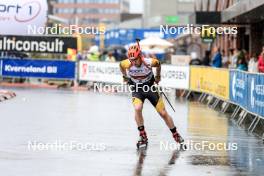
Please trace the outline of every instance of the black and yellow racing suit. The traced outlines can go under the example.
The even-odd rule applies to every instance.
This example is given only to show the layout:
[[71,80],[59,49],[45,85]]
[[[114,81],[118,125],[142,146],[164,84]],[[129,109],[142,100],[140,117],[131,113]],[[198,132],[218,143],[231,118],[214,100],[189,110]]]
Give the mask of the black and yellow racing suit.
[[128,59],[121,61],[120,65],[121,69],[126,70],[128,75],[130,79],[128,83],[131,86],[132,90],[132,98],[134,106],[139,105],[144,103],[145,99],[148,99],[158,112],[161,112],[164,108],[164,103],[157,90],[157,88],[153,87],[155,82],[154,75],[152,70],[152,66],[155,66],[160,64],[158,59],[152,58],[144,58],[143,57],[141,66],[139,67],[132,65],[130,61]]

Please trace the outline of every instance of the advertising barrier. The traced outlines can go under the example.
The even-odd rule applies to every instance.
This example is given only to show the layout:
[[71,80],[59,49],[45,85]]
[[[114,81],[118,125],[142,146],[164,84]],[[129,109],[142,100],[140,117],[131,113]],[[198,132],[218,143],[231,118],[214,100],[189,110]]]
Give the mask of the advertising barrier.
[[173,88],[180,89],[189,89],[189,66],[178,66],[166,65],[162,65],[161,74],[161,80],[159,84],[160,85],[163,87]]
[[[236,70],[218,69],[210,67],[192,66],[184,66],[162,65],[161,80],[160,85],[163,87],[179,89],[191,89],[189,90],[210,94],[223,100],[228,100],[233,103],[246,109],[250,112],[258,115],[264,117],[264,74],[254,74]],[[75,62],[69,61],[39,60],[19,59],[0,59],[0,74],[4,77],[30,77],[43,78],[66,79],[75,79]],[[119,63],[79,61],[79,68],[78,77],[80,81],[89,81],[110,83],[117,84],[122,84],[123,80],[122,75],[119,69]]]
[[31,35],[33,34],[29,34],[28,29],[29,26],[39,28],[44,28],[47,21],[48,6],[47,1],[48,0],[1,0],[0,3],[0,18],[1,34],[4,35]]
[[122,75],[119,69],[119,63],[98,62],[97,62],[81,61],[79,63],[79,80],[84,81],[107,82],[105,83],[117,83],[121,84],[123,81]]
[[247,101],[248,107],[247,107],[249,111],[264,117],[264,75],[258,74],[248,74],[248,99]]
[[75,77],[75,62],[67,61],[42,60],[34,60],[22,59],[24,60],[16,59],[2,59],[1,62],[2,67],[1,71],[1,75],[4,77],[26,77],[44,78],[65,79],[74,79]]
[[262,74],[254,74],[236,70],[230,70],[230,101],[242,107],[252,113],[257,114],[263,117],[264,115],[264,75]]
[[245,108],[247,108],[248,92],[248,79],[247,81],[248,74],[245,72],[233,70],[230,70],[230,100],[236,104],[238,104]]
[[210,94],[220,98],[224,100],[228,100],[229,98],[229,70],[225,69],[220,69],[209,67],[203,67],[191,66],[190,73],[190,89],[194,91],[202,92]]
[[[115,83],[121,84],[123,81],[122,75],[119,68],[119,63],[98,62],[80,61],[79,66],[79,80],[88,81],[102,82]],[[189,67],[179,66],[163,65],[162,67],[161,76],[161,80],[160,85],[164,87],[174,88],[181,89],[188,89],[189,87]]]
[[46,53],[51,53],[66,54],[68,48],[75,49],[77,49],[77,38],[73,37],[50,36],[9,36],[1,36],[0,34],[0,51],[10,51],[25,52]]

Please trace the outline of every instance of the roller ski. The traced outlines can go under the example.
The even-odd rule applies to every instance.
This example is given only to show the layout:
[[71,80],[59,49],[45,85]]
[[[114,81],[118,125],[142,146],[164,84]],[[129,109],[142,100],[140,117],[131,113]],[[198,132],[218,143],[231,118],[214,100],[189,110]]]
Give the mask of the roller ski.
[[148,144],[148,139],[145,131],[140,131],[140,135],[139,140],[137,143],[137,149],[139,150],[143,149],[143,150],[147,148]]

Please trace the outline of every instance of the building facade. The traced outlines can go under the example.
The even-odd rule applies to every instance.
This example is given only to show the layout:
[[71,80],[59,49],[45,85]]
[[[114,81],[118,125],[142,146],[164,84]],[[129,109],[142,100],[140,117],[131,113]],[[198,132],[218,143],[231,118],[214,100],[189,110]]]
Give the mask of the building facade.
[[240,49],[244,49],[251,54],[260,54],[261,50],[264,45],[264,30],[263,26],[264,22],[264,0],[196,0],[195,6],[196,12],[219,12],[221,16],[221,22],[217,25],[233,25],[238,27],[238,35],[224,35],[218,36],[213,44],[223,49],[227,52],[231,48],[236,49],[236,48]]
[[122,13],[129,12],[129,1],[127,0],[53,0],[54,2],[52,3],[53,15],[69,20],[69,24],[77,24],[80,26],[96,26],[100,23],[109,24],[115,24],[120,22],[120,14]]
[[189,15],[194,12],[194,0],[167,0],[163,3],[159,0],[144,0],[143,24],[143,25],[148,28],[158,27],[161,25],[166,25],[164,24],[173,25],[185,25],[189,23]]

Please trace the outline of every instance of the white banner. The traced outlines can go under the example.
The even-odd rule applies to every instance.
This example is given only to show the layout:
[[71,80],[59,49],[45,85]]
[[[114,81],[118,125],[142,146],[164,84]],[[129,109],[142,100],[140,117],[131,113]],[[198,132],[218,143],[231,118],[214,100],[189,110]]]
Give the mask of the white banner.
[[48,12],[47,0],[1,0],[0,3],[0,35],[30,35],[28,31],[29,26],[39,28],[44,27],[46,22],[47,22],[47,10]]
[[159,83],[162,87],[166,87],[180,89],[189,89],[189,66],[180,66],[166,65],[162,65],[161,70],[161,82]]
[[120,85],[123,81],[123,78],[119,68],[119,63],[99,62],[93,62],[85,61],[81,61],[79,64],[79,80],[91,81],[100,82],[116,83],[120,83]]
[[[99,82],[118,83],[122,83],[123,81],[122,75],[119,69],[119,63],[99,62],[80,61],[79,66],[79,80],[92,81]],[[189,67],[187,66],[178,66],[166,65],[162,65],[161,78],[160,86],[164,87],[182,89],[189,89]]]

